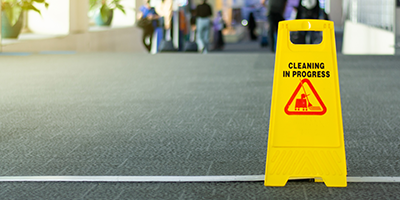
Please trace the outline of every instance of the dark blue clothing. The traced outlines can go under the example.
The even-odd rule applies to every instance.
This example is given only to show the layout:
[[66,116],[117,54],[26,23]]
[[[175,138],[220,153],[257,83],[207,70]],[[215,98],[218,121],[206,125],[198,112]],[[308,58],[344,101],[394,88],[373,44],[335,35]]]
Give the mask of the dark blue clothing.
[[[153,7],[149,8],[147,8],[147,7],[143,5],[143,6],[140,7],[140,13],[141,11],[143,15],[142,18],[146,18],[149,14],[153,15],[157,15],[157,14],[154,8]],[[158,20],[152,20],[153,29],[154,27],[155,29],[158,25]]]
[[144,18],[148,16],[150,14],[155,15],[156,13],[154,8],[147,8],[147,7],[143,5],[143,6],[140,7],[140,12],[142,12],[143,16],[141,17],[145,17]]

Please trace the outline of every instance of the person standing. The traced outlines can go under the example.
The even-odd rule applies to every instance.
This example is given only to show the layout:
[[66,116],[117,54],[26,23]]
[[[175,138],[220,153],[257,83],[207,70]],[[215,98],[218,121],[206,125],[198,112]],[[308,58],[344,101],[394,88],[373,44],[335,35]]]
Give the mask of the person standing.
[[[297,15],[296,19],[319,19],[320,11],[321,11],[320,7],[319,2],[318,0],[300,0],[300,2],[297,9]],[[302,31],[298,33],[298,42],[295,44],[317,44],[321,42],[322,40],[322,36],[320,32],[310,31]]]
[[224,46],[224,41],[222,33],[222,31],[225,27],[226,26],[224,21],[222,17],[222,11],[219,11],[213,22],[214,34],[214,50],[223,50]]
[[271,51],[275,53],[275,45],[276,40],[275,36],[277,35],[279,22],[284,20],[284,17],[283,17],[287,2],[287,0],[269,0],[268,5],[268,16],[270,31],[269,30],[269,35],[271,47]]
[[253,13],[252,11],[249,15],[248,26],[250,37],[251,40],[257,40],[257,37],[255,33],[255,30],[257,26],[255,18]]
[[171,39],[171,30],[172,24],[173,8],[172,10],[173,1],[171,0],[162,0],[160,4],[155,8],[156,13],[161,17],[162,17],[162,21],[164,25],[163,29],[165,33],[165,38],[163,38],[167,41],[170,41]]
[[196,36],[198,46],[201,53],[207,53],[208,51],[209,36],[210,28],[211,21],[210,18],[212,15],[212,10],[211,6],[207,3],[207,0],[203,0],[203,3],[198,5],[196,8],[196,12],[197,16],[196,20],[197,34],[196,33],[197,37]]
[[149,53],[151,50],[153,35],[156,26],[156,21],[154,20],[158,19],[158,16],[156,12],[155,13],[155,9],[150,6],[150,0],[146,0],[144,5],[140,7],[140,12],[138,15],[138,19],[142,18],[146,18],[152,22],[145,27],[143,27],[142,41]]

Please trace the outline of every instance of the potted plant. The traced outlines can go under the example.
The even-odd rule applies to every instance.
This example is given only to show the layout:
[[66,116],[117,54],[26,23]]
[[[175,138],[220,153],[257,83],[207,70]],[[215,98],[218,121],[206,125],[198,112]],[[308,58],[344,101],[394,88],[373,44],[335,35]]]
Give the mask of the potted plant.
[[45,0],[1,0],[2,6],[1,4],[2,16],[2,38],[18,38],[22,28],[23,24],[23,20],[24,14],[28,11],[32,10],[40,14],[41,14],[40,10],[35,7],[35,3],[44,4],[47,9],[49,5]]
[[111,23],[113,18],[113,11],[116,9],[120,10],[122,13],[126,14],[124,7],[120,3],[121,0],[90,0],[90,10],[94,12],[94,20],[97,25],[102,26],[110,26]]

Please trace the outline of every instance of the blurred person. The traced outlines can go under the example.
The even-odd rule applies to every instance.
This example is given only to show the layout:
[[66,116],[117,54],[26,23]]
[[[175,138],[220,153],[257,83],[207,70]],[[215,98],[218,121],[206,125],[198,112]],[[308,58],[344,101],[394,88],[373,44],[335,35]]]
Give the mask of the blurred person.
[[286,19],[284,20],[292,20],[296,19],[297,14],[297,10],[299,3],[300,0],[287,0],[287,4],[285,9],[284,16],[282,16]]
[[172,0],[162,0],[160,4],[155,8],[157,14],[163,18],[163,22],[164,26],[163,29],[165,33],[165,38],[167,41],[171,40],[171,36],[172,18],[173,14],[172,3],[173,5]]
[[196,10],[192,10],[190,11],[191,15],[190,20],[191,30],[194,31],[196,30]]
[[300,0],[300,1],[297,8],[297,19],[318,19],[320,14],[320,9],[319,0]]
[[140,13],[138,13],[138,19],[145,18],[146,18],[151,21],[151,23],[143,28],[142,40],[143,44],[150,53],[151,50],[153,35],[156,25],[157,27],[157,22],[158,16],[156,12],[155,13],[155,9],[150,6],[150,0],[145,0],[145,1],[144,5],[140,7]]
[[265,12],[263,14],[264,17],[263,17],[261,26],[260,31],[260,46],[263,47],[267,47],[269,44],[268,34],[269,32],[269,25],[267,17],[266,12],[268,9],[268,0],[260,0],[260,4],[263,6],[263,10],[265,10]]
[[216,50],[223,50],[224,46],[224,41],[222,33],[222,30],[227,27],[222,17],[222,11],[218,11],[217,15],[214,20],[213,22],[214,36],[214,45],[213,49]]
[[[196,33],[196,10],[191,10],[190,25],[190,40],[188,41],[194,42],[196,37],[195,35]],[[197,49],[197,46],[196,47]]]
[[[320,15],[320,8],[319,1],[317,0],[300,0],[299,4],[297,8],[297,14],[296,19],[319,19]],[[294,34],[294,38],[293,42],[296,44],[317,44],[321,42],[322,40],[322,36],[320,32],[310,31],[300,31],[302,32],[297,32]]]
[[284,20],[283,16],[287,2],[287,0],[269,0],[268,3],[268,20],[270,25],[269,26],[269,36],[271,47],[271,51],[275,53],[275,48],[276,40],[275,36],[277,35],[279,22]]
[[198,51],[198,46],[195,40],[196,26],[196,12],[194,9],[190,11],[191,13],[190,20],[190,24],[189,41],[185,42],[184,47],[184,51],[191,51],[195,52]]
[[196,38],[199,49],[201,53],[206,53],[208,52],[209,34],[211,21],[210,18],[212,15],[212,10],[211,6],[207,3],[207,0],[203,0],[203,3],[198,5],[196,8],[196,16],[197,14],[196,23],[197,34]]
[[255,18],[253,12],[250,12],[249,16],[248,27],[251,41],[252,40],[257,40],[257,35],[256,37],[255,31],[256,27],[257,27]]

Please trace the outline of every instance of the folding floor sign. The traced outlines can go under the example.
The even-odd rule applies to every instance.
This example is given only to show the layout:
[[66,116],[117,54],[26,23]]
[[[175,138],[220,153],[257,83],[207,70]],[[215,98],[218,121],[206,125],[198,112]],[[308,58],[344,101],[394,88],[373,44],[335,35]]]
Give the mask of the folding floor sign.
[[[338,74],[333,22],[324,20],[290,20],[280,22],[279,25],[271,107],[266,166],[265,179],[265,186],[284,186],[289,178],[314,178],[322,181],[329,187],[347,187],[347,176],[343,129]],[[302,31],[308,34],[322,34],[322,42],[318,44],[293,44],[290,38],[294,31]]]

